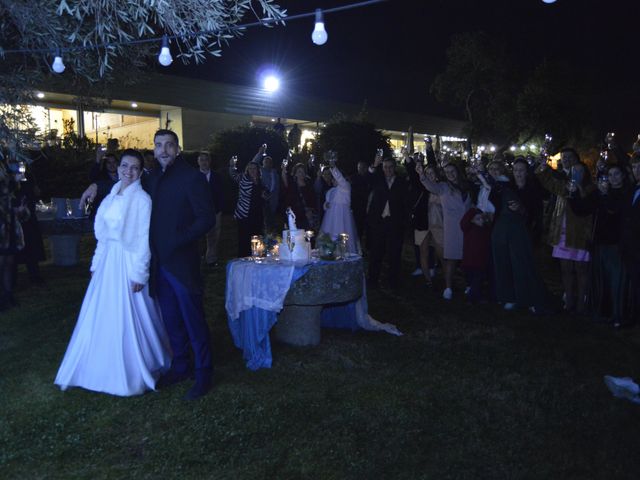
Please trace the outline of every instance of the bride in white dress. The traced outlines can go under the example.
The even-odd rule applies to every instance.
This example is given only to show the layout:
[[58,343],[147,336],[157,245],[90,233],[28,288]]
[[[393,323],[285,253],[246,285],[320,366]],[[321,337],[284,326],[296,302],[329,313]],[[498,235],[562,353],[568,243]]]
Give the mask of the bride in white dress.
[[148,293],[149,264],[151,256],[148,239],[151,208],[151,199],[139,183],[144,161],[141,154],[134,150],[124,150],[118,170],[120,180],[101,203],[96,215],[94,228],[97,244],[91,266],[92,277],[87,290],[74,331],[54,383],[65,390],[69,387],[81,387],[89,390],[121,396],[137,395],[154,388],[159,375],[170,366],[170,348],[158,306]]
[[351,208],[351,186],[333,162],[330,169],[333,180],[333,187],[327,191],[325,198],[324,209],[325,211],[320,229],[320,231],[329,234],[333,239],[337,239],[340,234],[344,233],[348,234],[347,247],[347,253],[360,254],[360,247],[355,222]]

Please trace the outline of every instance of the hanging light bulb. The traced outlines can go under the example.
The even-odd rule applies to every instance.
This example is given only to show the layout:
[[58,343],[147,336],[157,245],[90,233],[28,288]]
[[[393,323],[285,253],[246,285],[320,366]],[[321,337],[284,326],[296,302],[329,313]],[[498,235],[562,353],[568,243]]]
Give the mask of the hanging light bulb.
[[158,59],[159,63],[164,66],[169,66],[173,60],[170,52],[169,45],[169,41],[167,35],[165,34],[162,39],[161,50]]
[[57,49],[55,54],[53,63],[52,64],[52,70],[56,73],[63,73],[66,67],[65,66],[62,59],[61,54],[59,49]]
[[557,0],[541,0],[544,2],[542,3],[549,4],[555,3],[555,1]]
[[315,26],[311,36],[314,44],[318,45],[322,45],[326,43],[328,36],[324,26],[323,15],[321,9],[316,9],[315,14]]

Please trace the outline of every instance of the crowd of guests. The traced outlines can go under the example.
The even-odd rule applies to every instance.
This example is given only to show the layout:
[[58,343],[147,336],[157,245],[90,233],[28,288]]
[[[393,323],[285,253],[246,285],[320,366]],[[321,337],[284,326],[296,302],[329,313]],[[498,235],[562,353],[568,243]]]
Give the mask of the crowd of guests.
[[[562,308],[568,313],[592,317],[617,327],[634,324],[640,309],[640,254],[634,243],[640,241],[640,153],[629,157],[617,149],[602,157],[593,173],[573,148],[561,149],[558,169],[551,168],[546,159],[503,156],[476,157],[467,162],[451,161],[438,157],[428,143],[426,155],[404,152],[401,161],[376,155],[371,165],[361,161],[356,173],[347,179],[334,163],[318,169],[314,163],[289,165],[284,161],[279,179],[275,176],[272,159],[261,148],[241,176],[232,161],[230,175],[239,182],[240,190],[235,214],[238,224],[238,255],[248,255],[250,238],[278,228],[271,220],[288,207],[295,213],[299,228],[331,233],[335,237],[342,231],[352,231],[351,251],[368,255],[368,287],[378,288],[382,277],[391,288],[398,288],[403,282],[400,266],[403,246],[409,232],[414,247],[416,266],[413,275],[423,275],[428,286],[432,286],[438,268],[442,269],[443,299],[450,300],[456,296],[456,272],[463,271],[465,280],[464,297],[473,302],[498,302],[505,310],[526,309],[537,315],[555,311],[557,304],[549,293],[537,267],[534,252],[546,240],[559,267],[563,285]],[[398,175],[398,165],[403,165],[406,175]]]
[[[353,176],[346,177],[334,160],[320,166],[312,158],[307,164],[284,161],[278,170],[263,144],[241,173],[237,167],[237,158],[230,161],[229,174],[239,187],[234,212],[238,233],[237,256],[249,256],[251,236],[281,232],[285,208],[294,211],[298,228],[328,233],[335,238],[344,231],[349,234],[348,251],[368,255],[368,287],[379,288],[381,277],[392,289],[402,286],[401,257],[404,243],[409,236],[415,253],[415,275],[423,275],[427,286],[432,286],[439,268],[442,272],[442,297],[448,301],[456,297],[456,272],[464,272],[465,298],[472,302],[490,301],[499,303],[507,310],[526,308],[535,313],[551,312],[555,305],[535,264],[534,251],[545,238],[559,267],[563,285],[562,308],[569,313],[588,315],[616,326],[634,324],[638,315],[640,262],[637,248],[640,204],[640,153],[629,157],[616,146],[607,150],[592,173],[573,148],[561,149],[558,169],[552,169],[545,160],[520,157],[476,157],[467,162],[451,161],[439,157],[428,142],[425,154],[403,152],[400,161],[384,157],[379,150],[372,163],[360,162]],[[19,172],[17,164],[0,164],[0,216],[3,224],[0,234],[0,309],[17,304],[13,292],[17,262],[25,262],[32,282],[41,282],[37,263],[45,258],[35,215],[36,187]],[[201,152],[197,159],[199,171],[206,177],[216,215],[215,227],[206,233],[205,264],[217,266],[223,196],[222,177],[212,169],[209,153]],[[118,181],[117,144],[99,150],[88,180],[112,186]],[[143,156],[143,178],[157,166],[152,153]],[[98,193],[93,209],[95,213],[102,198]]]

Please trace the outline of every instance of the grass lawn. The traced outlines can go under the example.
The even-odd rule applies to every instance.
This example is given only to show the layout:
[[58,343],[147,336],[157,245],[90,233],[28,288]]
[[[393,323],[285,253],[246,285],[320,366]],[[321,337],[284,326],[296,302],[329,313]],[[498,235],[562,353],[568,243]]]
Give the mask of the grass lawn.
[[[182,400],[189,383],[137,397],[120,398],[74,389],[62,393],[52,383],[76,320],[88,280],[88,264],[93,247],[90,237],[83,239],[81,265],[67,268],[44,264],[45,287],[30,287],[22,270],[17,294],[22,306],[0,315],[0,478],[44,478],[387,479],[495,479],[640,478],[640,406],[613,398],[604,385],[602,375],[630,376],[640,381],[640,335],[637,329],[618,331],[580,319],[559,315],[535,318],[526,312],[505,312],[495,305],[469,306],[458,294],[448,303],[407,274],[412,270],[412,251],[405,247],[405,288],[401,293],[382,290],[369,294],[370,313],[377,319],[394,323],[406,334],[400,338],[383,333],[324,331],[320,346],[300,349],[273,343],[274,368],[254,372],[247,370],[228,333],[224,308],[224,268],[206,272],[206,309],[213,337],[216,388],[212,393],[195,403]],[[234,223],[225,216],[222,249],[224,259],[233,257],[236,251]],[[547,259],[540,262],[552,291],[559,292],[556,267]]]

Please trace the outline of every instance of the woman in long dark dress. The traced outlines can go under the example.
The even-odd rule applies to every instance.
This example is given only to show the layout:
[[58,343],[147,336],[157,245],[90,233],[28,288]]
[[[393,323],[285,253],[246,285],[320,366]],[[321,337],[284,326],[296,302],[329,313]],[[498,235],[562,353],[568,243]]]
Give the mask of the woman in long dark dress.
[[[529,307],[533,313],[542,313],[548,309],[548,295],[543,282],[537,271],[534,261],[531,237],[527,225],[528,219],[533,213],[526,210],[525,203],[517,192],[526,190],[509,181],[497,181],[490,194],[490,199],[496,210],[492,238],[492,249],[497,300],[504,305],[505,309],[510,310],[518,306]],[[514,165],[514,169],[520,169],[522,164],[518,160]],[[528,168],[525,161],[523,167]]]

